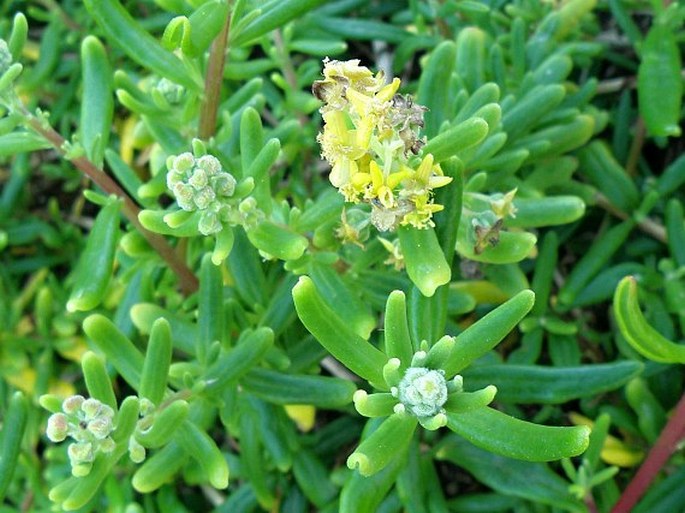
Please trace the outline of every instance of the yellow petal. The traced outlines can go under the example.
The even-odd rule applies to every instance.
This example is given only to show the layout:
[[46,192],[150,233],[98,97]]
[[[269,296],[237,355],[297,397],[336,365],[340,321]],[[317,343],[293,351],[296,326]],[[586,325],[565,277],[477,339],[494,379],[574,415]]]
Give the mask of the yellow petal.
[[378,191],[381,186],[382,186],[384,181],[382,171],[378,165],[375,161],[371,161],[369,165],[371,178],[372,180],[372,184],[374,191]]
[[371,112],[373,105],[372,106],[373,98],[357,91],[352,89],[348,89],[346,95],[348,100],[352,106],[355,112],[361,117],[367,116]]
[[372,180],[370,173],[357,172],[351,177],[351,181],[352,185],[356,188],[362,188],[369,184]]
[[370,144],[374,126],[374,122],[372,117],[366,117],[359,122],[355,135],[355,145],[359,148],[365,151],[369,149]]
[[346,140],[347,128],[345,114],[340,111],[329,111],[323,114],[323,118],[326,125],[325,127],[325,131],[333,135],[338,137],[342,140]]
[[399,78],[394,78],[392,82],[384,87],[377,93],[376,98],[384,102],[391,100],[396,93],[400,86],[401,82]]
[[351,178],[357,171],[357,167],[355,162],[347,158],[343,158],[334,165],[329,176],[329,179],[334,186],[338,188],[349,183]]
[[385,186],[381,186],[377,192],[378,198],[384,207],[388,209],[393,208],[395,202],[394,197],[392,191],[389,187]]
[[448,184],[452,181],[452,177],[438,176],[434,176],[429,178],[428,183],[431,189],[442,187]]
[[386,182],[391,189],[395,189],[400,183],[410,177],[410,172],[406,171],[403,171],[392,173],[387,177]]
[[423,182],[427,182],[432,170],[433,164],[433,154],[427,154],[423,159],[417,171],[417,178]]

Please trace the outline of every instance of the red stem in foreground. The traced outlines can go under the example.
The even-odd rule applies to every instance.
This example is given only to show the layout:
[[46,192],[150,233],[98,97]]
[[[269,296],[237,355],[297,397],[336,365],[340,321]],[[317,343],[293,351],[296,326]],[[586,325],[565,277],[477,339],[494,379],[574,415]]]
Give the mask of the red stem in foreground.
[[662,431],[658,439],[652,448],[636,474],[633,478],[612,510],[612,513],[629,513],[637,503],[676,448],[677,443],[685,436],[685,395],[683,395],[677,405],[673,414]]

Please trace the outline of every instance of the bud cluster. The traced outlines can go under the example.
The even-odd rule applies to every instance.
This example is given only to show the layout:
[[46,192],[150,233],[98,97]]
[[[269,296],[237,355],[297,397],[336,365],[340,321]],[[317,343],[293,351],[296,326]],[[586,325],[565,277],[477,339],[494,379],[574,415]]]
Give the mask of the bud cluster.
[[7,43],[4,39],[0,39],[0,74],[5,73],[13,63],[13,58]]
[[[111,454],[116,448],[116,444],[111,436],[115,429],[115,413],[112,408],[98,400],[91,398],[87,399],[80,395],[75,395],[69,397],[62,402],[62,411],[52,414],[48,419],[46,435],[53,442],[62,442],[68,437],[74,440],[69,446],[67,451],[74,476],[81,477],[89,474],[95,459],[98,453]],[[130,459],[135,463],[141,463],[146,458],[146,450],[133,435],[128,438],[128,451]],[[153,419],[154,406],[148,399],[140,399],[140,416],[139,425],[148,427]]]
[[373,75],[369,69],[359,65],[359,60],[341,61],[324,60],[324,79],[313,83],[313,94],[325,103],[321,110],[325,125],[318,137],[323,156],[331,165],[330,181],[349,202],[371,204],[370,222],[381,231],[395,230],[398,225],[410,225],[420,229],[433,226],[432,215],[444,207],[433,202],[433,189],[449,184],[452,178],[444,176],[439,164],[435,164],[432,154],[417,157],[424,143],[417,133],[423,125],[424,107],[413,103],[410,97],[396,94],[401,82],[396,78],[386,86],[383,73]]
[[426,351],[420,350],[414,354],[411,364],[404,372],[398,385],[391,387],[391,394],[400,402],[394,409],[405,411],[420,419],[426,428],[436,428],[445,424],[446,420],[444,406],[448,399],[449,394],[463,391],[463,380],[461,376],[457,375],[449,381],[445,378],[444,370],[425,367],[427,356]]
[[244,198],[246,187],[240,187],[233,175],[223,169],[218,159],[211,155],[196,156],[189,152],[175,156],[171,156],[167,161],[168,172],[167,177],[167,186],[173,194],[180,208],[186,211],[200,213],[198,228],[202,234],[207,235],[218,233],[226,226],[254,226],[263,218],[263,214],[257,207],[256,201],[250,197]]
[[65,399],[62,405],[62,411],[49,416],[46,433],[49,439],[54,442],[60,442],[69,437],[75,441],[68,446],[68,454],[74,476],[83,476],[89,474],[93,462],[98,452],[111,453],[115,448],[115,443],[110,436],[114,429],[114,412],[112,408],[93,398],[86,399],[78,394]]

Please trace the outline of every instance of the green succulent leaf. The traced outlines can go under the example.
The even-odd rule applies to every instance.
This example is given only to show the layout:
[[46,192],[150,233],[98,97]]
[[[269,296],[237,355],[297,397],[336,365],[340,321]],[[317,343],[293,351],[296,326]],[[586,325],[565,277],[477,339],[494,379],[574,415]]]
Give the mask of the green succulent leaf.
[[15,471],[20,454],[22,445],[22,441],[27,423],[29,408],[28,401],[22,392],[15,392],[11,397],[4,415],[2,444],[0,447],[0,501],[4,498]]
[[521,320],[532,309],[535,299],[535,294],[529,290],[524,290],[488,314],[457,336],[453,349],[449,355],[439,366],[445,371],[447,377],[453,376],[468,366],[475,360],[486,353],[500,342]]
[[550,367],[531,365],[495,365],[473,366],[463,372],[466,388],[478,389],[493,383],[499,391],[497,397],[499,401],[526,404],[557,404],[584,397],[590,397],[619,388],[641,373],[643,366],[639,362],[629,361],[621,361],[607,364],[584,365],[575,367]]
[[382,369],[387,360],[387,356],[351,330],[347,323],[341,319],[337,315],[323,300],[310,278],[303,275],[293,289],[293,297],[298,315],[305,326],[332,355],[351,370],[372,383],[379,384],[384,383]]
[[517,419],[489,407],[485,407],[462,413],[447,412],[447,427],[473,444],[486,450],[505,457],[534,462],[550,461],[580,455],[588,447],[590,429],[585,426],[567,427],[544,426]]
[[642,313],[638,302],[637,283],[634,277],[628,276],[622,279],[615,291],[613,307],[617,323],[621,333],[633,348],[648,359],[663,363],[685,363],[685,346],[671,342],[649,324]]

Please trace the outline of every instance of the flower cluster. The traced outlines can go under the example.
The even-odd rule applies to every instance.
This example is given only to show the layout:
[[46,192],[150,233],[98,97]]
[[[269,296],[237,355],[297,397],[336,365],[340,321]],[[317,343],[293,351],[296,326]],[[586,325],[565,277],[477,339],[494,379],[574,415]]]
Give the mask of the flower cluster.
[[198,230],[205,235],[217,234],[226,226],[254,226],[262,219],[263,213],[258,209],[255,198],[245,196],[252,187],[251,182],[238,184],[233,175],[223,169],[218,159],[210,155],[196,156],[188,151],[177,156],[171,156],[168,160],[167,186],[173,194],[180,208],[187,212],[199,212]]
[[115,449],[116,445],[110,436],[114,429],[114,412],[112,408],[93,398],[86,399],[78,394],[65,399],[62,405],[62,412],[55,413],[49,417],[46,434],[51,441],[56,442],[64,441],[68,436],[76,442],[70,444],[68,448],[68,454],[74,476],[86,476],[90,471],[97,452],[110,453]]
[[344,196],[347,202],[371,204],[370,222],[381,231],[393,230],[399,225],[410,225],[420,229],[433,226],[432,215],[444,207],[433,202],[433,189],[449,184],[452,178],[444,176],[439,164],[435,164],[432,154],[417,157],[424,143],[417,133],[423,125],[424,107],[413,103],[410,97],[396,94],[401,82],[396,78],[386,86],[382,71],[375,75],[367,68],[359,65],[359,60],[341,61],[324,60],[324,79],[313,83],[313,94],[325,103],[321,110],[325,125],[318,137],[323,156],[331,165],[330,181]]
[[[63,401],[61,411],[51,415],[48,420],[46,432],[47,437],[53,442],[63,442],[68,436],[75,441],[69,445],[68,452],[73,476],[81,477],[89,474],[95,459],[98,453],[111,454],[116,448],[116,443],[111,436],[116,429],[115,422],[115,413],[112,408],[98,400],[91,398],[87,399],[80,395],[73,395]],[[128,451],[130,459],[137,464],[145,459],[146,453],[145,449],[132,435],[128,441]],[[141,402],[141,414],[148,415],[155,406],[144,398]],[[140,422],[144,421],[148,418],[144,416]]]
[[[408,366],[398,358],[389,358],[383,370],[385,382],[391,393],[375,393],[370,395],[361,389],[354,394],[355,407],[361,415],[370,416],[407,413],[415,417],[424,428],[434,430],[446,425],[447,419],[445,407],[451,397],[453,403],[458,403],[463,393],[463,378],[458,374],[447,380],[445,371],[438,366],[433,368],[434,354],[429,357],[431,353],[425,341],[422,349],[414,353]],[[436,345],[439,351],[443,351],[447,347],[451,349],[455,342],[453,337],[445,336]]]

